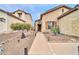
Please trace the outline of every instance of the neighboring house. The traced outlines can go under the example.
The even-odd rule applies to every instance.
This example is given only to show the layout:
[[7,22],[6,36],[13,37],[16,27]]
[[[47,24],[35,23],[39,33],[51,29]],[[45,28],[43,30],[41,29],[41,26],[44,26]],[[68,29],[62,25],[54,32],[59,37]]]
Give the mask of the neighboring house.
[[27,21],[25,22],[32,25],[32,18],[31,14],[24,12],[26,11],[20,10],[15,10],[17,11],[13,12],[13,16],[14,15],[19,18],[25,21]]
[[[26,19],[21,18],[14,15],[11,13],[5,11],[1,9],[0,10],[0,33],[3,32],[9,32],[13,30],[10,28],[10,25],[13,23],[27,23],[32,24],[31,21],[32,23],[31,17],[26,17],[25,15]],[[26,22],[27,18],[31,18],[27,20],[29,20],[31,20],[27,22],[27,21]],[[13,13],[15,14],[17,12]],[[20,16],[21,16],[21,15],[20,14]]]
[[[40,18],[41,23],[41,25],[40,23],[41,29],[39,31],[45,32],[49,32],[52,27],[58,26],[58,23],[57,18],[64,13],[71,9],[71,8],[65,5],[60,5],[56,7],[47,11],[41,15],[41,20]],[[38,30],[39,28],[38,24],[36,27],[38,27]]]
[[59,23],[60,33],[68,35],[78,36],[79,38],[79,5],[77,5],[77,6],[67,12],[63,14],[59,17],[58,16]]

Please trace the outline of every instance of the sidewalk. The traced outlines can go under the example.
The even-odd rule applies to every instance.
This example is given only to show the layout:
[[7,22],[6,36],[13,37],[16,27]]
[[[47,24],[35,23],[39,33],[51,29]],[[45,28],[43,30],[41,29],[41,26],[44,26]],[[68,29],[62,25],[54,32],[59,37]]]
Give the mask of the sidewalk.
[[28,54],[38,54],[36,55],[41,54],[51,54],[51,52],[49,48],[48,43],[45,36],[43,36],[45,35],[40,32],[38,32],[34,40],[30,50]]

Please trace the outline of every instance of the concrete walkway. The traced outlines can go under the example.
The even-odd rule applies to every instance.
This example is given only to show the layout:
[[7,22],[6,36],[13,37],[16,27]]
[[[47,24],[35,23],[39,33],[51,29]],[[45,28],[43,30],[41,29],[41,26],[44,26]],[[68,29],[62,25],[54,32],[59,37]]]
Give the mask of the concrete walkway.
[[35,38],[29,51],[28,54],[32,54],[35,55],[33,54],[38,55],[44,55],[42,54],[47,55],[49,54],[54,55],[78,55],[79,54],[78,49],[79,49],[78,46],[79,48],[79,43],[56,43],[48,42],[46,37],[45,37],[43,33],[39,32],[38,32]]
[[49,48],[48,43],[45,36],[43,36],[45,35],[40,32],[38,32],[34,40],[30,50],[28,54],[51,54],[51,52]]

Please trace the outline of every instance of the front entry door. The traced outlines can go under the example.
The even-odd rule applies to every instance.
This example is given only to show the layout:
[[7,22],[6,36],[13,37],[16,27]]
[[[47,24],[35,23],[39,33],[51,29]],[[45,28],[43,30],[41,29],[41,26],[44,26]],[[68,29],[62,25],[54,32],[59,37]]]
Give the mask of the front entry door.
[[24,48],[24,55],[27,55],[28,53],[27,48]]
[[41,24],[38,24],[38,31],[41,31]]

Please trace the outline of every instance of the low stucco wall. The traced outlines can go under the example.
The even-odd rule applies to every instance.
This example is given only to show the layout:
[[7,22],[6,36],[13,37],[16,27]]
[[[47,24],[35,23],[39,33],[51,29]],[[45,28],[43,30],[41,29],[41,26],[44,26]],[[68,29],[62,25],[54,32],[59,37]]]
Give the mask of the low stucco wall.
[[[1,44],[3,49],[5,49],[2,51],[4,51],[3,55],[24,55],[25,53],[24,49],[27,48],[27,55],[28,53],[28,52],[32,44],[33,40],[35,37],[35,32],[28,32],[24,33],[28,36],[25,37],[27,38],[21,39],[21,31],[18,35],[17,33],[17,36],[11,38],[4,41],[3,40],[4,44]],[[19,41],[18,42],[18,40],[19,40]]]
[[51,50],[52,54],[57,55],[78,55],[78,49],[79,43],[49,43],[49,46]]
[[67,34],[67,35],[71,35],[79,37],[79,10],[75,11],[74,12],[63,17],[59,19],[59,25],[60,33]]
[[[60,43],[54,43],[47,41],[46,37],[44,36],[45,35],[40,32],[38,32],[34,40],[33,40],[32,36],[31,39],[27,38],[23,39],[18,38],[18,36],[16,39],[16,37],[5,41],[5,44],[3,46],[4,50],[4,54],[7,55],[24,55],[24,48],[28,48],[28,55],[78,55],[78,49],[79,43],[62,43],[64,42]],[[20,39],[20,42],[17,41]],[[32,47],[31,45],[32,43]]]

